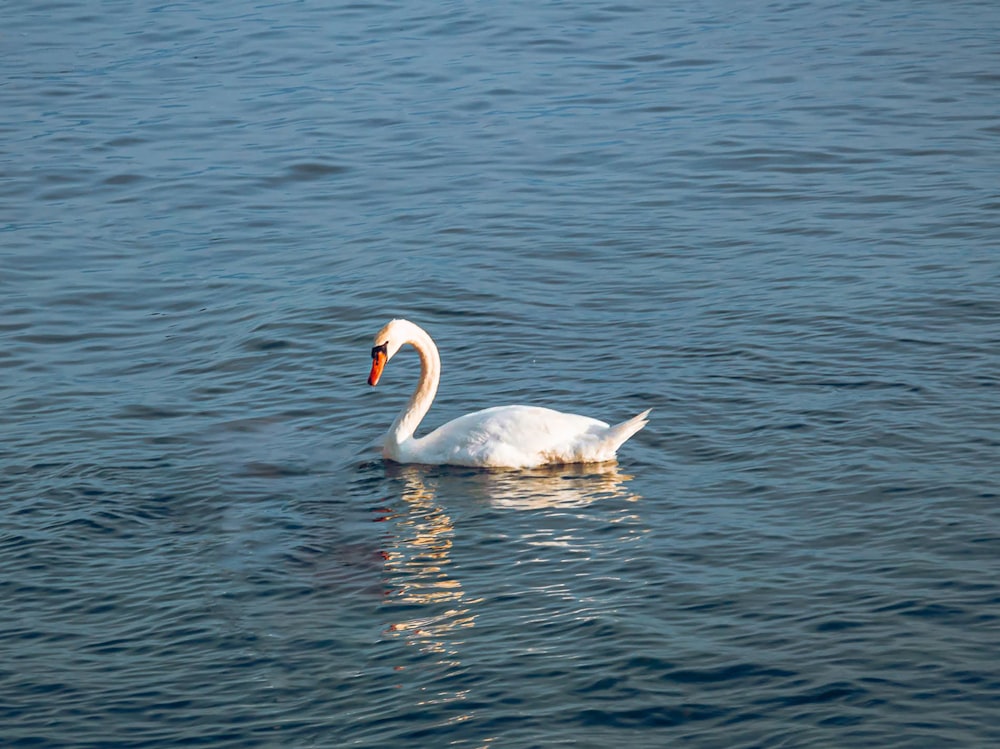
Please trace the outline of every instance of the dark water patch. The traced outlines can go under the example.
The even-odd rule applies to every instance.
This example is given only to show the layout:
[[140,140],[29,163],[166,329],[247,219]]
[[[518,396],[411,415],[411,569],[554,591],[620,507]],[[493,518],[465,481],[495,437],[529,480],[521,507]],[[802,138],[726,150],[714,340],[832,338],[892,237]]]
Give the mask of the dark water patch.
[[780,703],[783,707],[787,707],[828,702],[855,701],[869,694],[866,689],[841,682],[834,682],[803,693],[781,699]]
[[761,666],[754,664],[735,664],[708,669],[675,669],[663,676],[665,680],[681,683],[713,683],[739,680],[757,684],[765,683],[773,679],[786,678],[795,675],[791,672]]
[[694,722],[724,718],[727,711],[710,705],[692,704],[682,704],[675,707],[657,705],[631,710],[622,710],[616,711],[589,709],[581,712],[578,717],[579,722],[585,726],[592,725],[631,729],[679,726]]

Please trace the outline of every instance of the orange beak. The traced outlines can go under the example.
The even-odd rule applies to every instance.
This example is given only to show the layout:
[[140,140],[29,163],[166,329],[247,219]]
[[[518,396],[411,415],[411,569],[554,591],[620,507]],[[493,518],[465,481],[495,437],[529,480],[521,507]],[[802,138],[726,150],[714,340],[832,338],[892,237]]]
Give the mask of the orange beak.
[[372,359],[372,365],[369,377],[368,378],[368,384],[374,387],[378,382],[380,378],[388,356],[383,351],[374,351]]

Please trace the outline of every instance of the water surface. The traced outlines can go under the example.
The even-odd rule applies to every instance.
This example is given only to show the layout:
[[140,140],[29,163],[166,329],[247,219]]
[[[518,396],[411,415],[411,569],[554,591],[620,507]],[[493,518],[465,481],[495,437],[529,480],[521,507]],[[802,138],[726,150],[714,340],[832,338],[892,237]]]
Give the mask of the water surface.
[[[0,41],[0,387],[3,444],[0,450],[0,736],[5,746],[285,746],[650,747],[989,746],[1000,741],[998,439],[1000,168],[1000,12],[993,2],[791,3],[752,8],[720,1],[666,8],[662,3],[387,3],[41,4],[8,15]],[[365,385],[371,336],[393,315],[424,325],[442,348],[443,384],[426,426],[490,405],[531,402],[617,422],[651,406],[652,423],[622,448],[618,465],[503,472],[384,465],[373,447],[418,377],[417,357],[400,353],[375,391]]]

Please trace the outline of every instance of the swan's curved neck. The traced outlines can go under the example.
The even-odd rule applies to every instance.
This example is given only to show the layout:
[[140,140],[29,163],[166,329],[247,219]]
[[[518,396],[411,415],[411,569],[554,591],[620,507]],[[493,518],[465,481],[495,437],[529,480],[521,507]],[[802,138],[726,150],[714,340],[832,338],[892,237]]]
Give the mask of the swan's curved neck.
[[410,344],[417,350],[421,361],[421,373],[419,382],[408,402],[394,421],[386,437],[386,448],[393,451],[404,443],[413,438],[415,431],[430,408],[437,391],[440,375],[440,357],[436,346],[428,334],[421,329],[414,326],[404,344]]

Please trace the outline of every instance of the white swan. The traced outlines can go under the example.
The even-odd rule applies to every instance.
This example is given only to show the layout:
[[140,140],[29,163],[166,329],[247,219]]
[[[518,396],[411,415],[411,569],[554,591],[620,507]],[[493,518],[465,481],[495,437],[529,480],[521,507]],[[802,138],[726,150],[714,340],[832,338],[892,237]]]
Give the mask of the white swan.
[[386,434],[381,452],[385,458],[401,463],[517,468],[556,464],[613,461],[618,448],[645,425],[649,410],[614,426],[592,418],[539,407],[515,405],[490,408],[465,415],[445,424],[423,437],[417,438],[414,433],[429,409],[438,388],[440,373],[440,359],[436,345],[424,330],[407,320],[397,319],[389,322],[375,335],[369,385],[376,386],[385,365],[406,343],[417,348],[421,362],[421,377],[415,391]]

